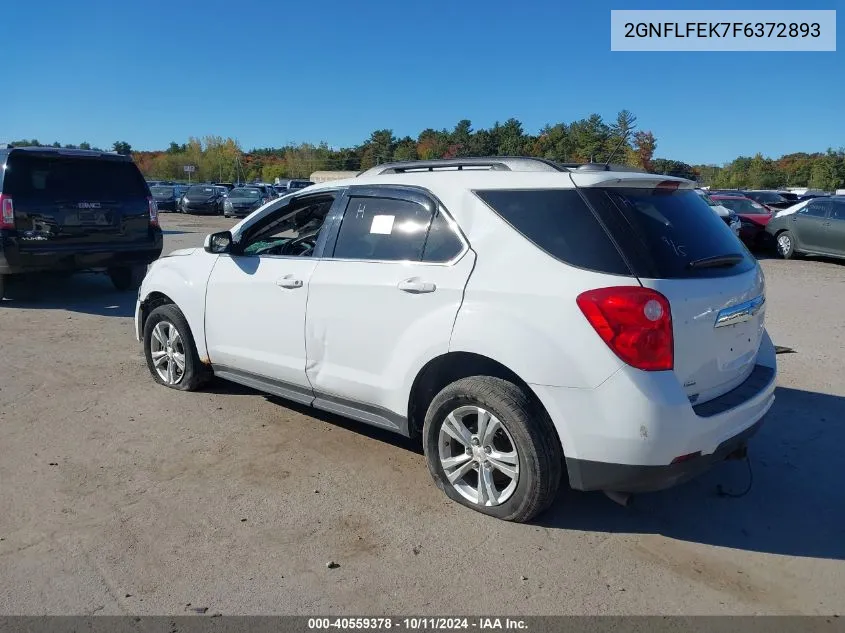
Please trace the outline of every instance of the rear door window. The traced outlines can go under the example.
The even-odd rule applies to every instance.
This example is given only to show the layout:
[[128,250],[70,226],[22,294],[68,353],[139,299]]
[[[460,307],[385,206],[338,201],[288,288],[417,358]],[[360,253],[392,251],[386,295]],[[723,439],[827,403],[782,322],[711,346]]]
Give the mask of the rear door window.
[[631,272],[605,229],[575,189],[548,189],[544,190],[479,190],[474,193],[524,237],[551,256],[565,263],[581,268],[605,273],[630,276]]
[[432,213],[422,205],[407,200],[373,197],[358,197],[354,196],[350,198],[342,220],[333,254],[333,258],[385,261],[420,261],[427,234],[432,218]]
[[9,156],[4,181],[4,193],[11,196],[44,198],[59,201],[116,200],[130,198],[144,198],[148,195],[146,184],[134,162],[58,155],[52,156],[15,152]]
[[[649,278],[692,278],[729,276],[746,272],[756,266],[753,258],[729,228],[694,191],[656,188],[609,188],[585,188],[580,190],[605,223],[638,277]],[[717,265],[704,265],[708,259],[731,255],[738,256],[732,263],[722,262]]]

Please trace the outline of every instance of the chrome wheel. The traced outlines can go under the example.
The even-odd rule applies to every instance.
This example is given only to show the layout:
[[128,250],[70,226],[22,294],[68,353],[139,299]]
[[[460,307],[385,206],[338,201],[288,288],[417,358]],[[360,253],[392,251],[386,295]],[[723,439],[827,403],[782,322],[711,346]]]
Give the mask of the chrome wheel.
[[451,412],[442,423],[438,437],[439,460],[448,481],[461,496],[472,503],[483,506],[497,506],[507,501],[515,491],[519,477],[519,457],[512,437],[498,419],[487,410],[476,406],[462,406]]
[[791,250],[792,246],[790,236],[786,234],[782,234],[778,236],[777,240],[779,251],[780,249],[781,254],[788,254]]
[[162,381],[169,385],[176,385],[183,379],[185,371],[185,351],[182,339],[176,327],[168,321],[161,321],[155,325],[150,342],[150,355],[156,372]]

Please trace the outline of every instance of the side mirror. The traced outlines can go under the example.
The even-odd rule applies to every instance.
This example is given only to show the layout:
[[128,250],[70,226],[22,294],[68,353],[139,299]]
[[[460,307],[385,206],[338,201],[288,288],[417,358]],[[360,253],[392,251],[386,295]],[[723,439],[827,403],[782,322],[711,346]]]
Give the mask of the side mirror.
[[207,235],[204,242],[204,250],[209,253],[216,254],[229,253],[233,243],[233,238],[230,231],[224,231]]

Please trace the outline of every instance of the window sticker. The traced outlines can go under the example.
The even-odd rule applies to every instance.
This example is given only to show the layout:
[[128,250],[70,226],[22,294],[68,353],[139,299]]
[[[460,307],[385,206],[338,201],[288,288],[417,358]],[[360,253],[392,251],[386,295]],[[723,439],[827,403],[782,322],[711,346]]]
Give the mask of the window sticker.
[[373,218],[370,230],[370,234],[381,234],[388,235],[392,233],[395,216],[391,215],[375,215]]

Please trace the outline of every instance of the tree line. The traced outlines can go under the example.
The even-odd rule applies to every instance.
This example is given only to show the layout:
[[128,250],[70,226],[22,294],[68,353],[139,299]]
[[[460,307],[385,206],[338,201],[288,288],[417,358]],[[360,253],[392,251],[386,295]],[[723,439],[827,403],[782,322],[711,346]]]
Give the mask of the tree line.
[[[354,147],[334,149],[326,143],[257,148],[244,151],[237,140],[218,136],[192,137],[184,143],[171,142],[168,148],[157,151],[134,151],[126,141],[116,141],[110,150],[131,155],[147,178],[186,180],[185,165],[195,166],[192,179],[204,181],[245,181],[306,177],[315,171],[328,170],[359,171],[384,162],[468,156],[533,156],[564,162],[612,161],[642,168],[654,173],[685,177],[716,188],[755,188],[810,187],[829,191],[845,187],[845,149],[811,153],[792,153],[773,160],[762,156],[740,157],[724,165],[689,164],[668,158],[654,158],[658,144],[653,132],[637,130],[637,118],[629,110],[621,110],[610,123],[597,113],[577,121],[544,126],[537,134],[527,133],[519,120],[512,118],[488,128],[474,129],[470,120],[461,120],[450,130],[425,129],[415,137],[396,137],[391,129],[376,130],[362,143]],[[87,142],[76,146],[53,143],[54,147],[93,149]],[[15,144],[39,144],[35,139]]]

